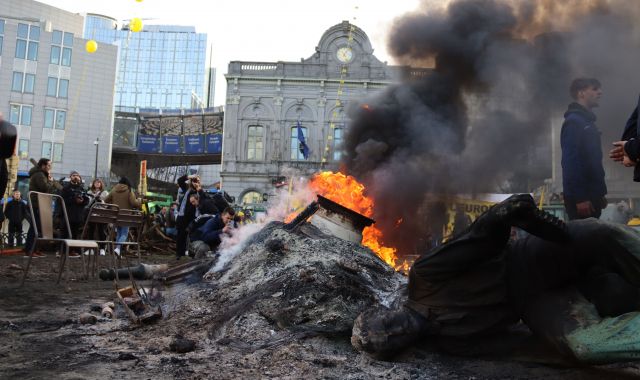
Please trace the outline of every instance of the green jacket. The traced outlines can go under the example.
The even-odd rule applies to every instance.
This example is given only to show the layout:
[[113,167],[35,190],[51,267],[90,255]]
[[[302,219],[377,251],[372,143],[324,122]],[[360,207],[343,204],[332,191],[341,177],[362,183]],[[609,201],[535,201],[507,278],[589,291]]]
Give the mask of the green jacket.
[[55,194],[62,190],[62,185],[58,182],[53,180],[49,180],[49,174],[44,171],[38,167],[33,167],[29,172],[29,191],[34,191],[38,192]]

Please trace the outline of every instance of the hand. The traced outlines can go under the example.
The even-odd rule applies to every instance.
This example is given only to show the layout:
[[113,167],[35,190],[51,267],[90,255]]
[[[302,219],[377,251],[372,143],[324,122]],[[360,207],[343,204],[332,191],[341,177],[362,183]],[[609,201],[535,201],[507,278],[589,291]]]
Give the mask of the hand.
[[231,232],[231,227],[227,225],[228,226],[225,226],[222,230],[223,233],[230,234]]
[[613,161],[618,162],[623,162],[624,158],[628,157],[624,149],[624,147],[626,143],[626,141],[618,141],[613,143],[614,148],[609,152],[609,156]]
[[580,202],[576,204],[577,213],[579,217],[584,218],[591,216],[595,210],[591,202],[589,201],[583,201],[585,202]]
[[623,159],[622,164],[626,167],[631,167],[636,166],[637,163],[632,160],[625,154]]

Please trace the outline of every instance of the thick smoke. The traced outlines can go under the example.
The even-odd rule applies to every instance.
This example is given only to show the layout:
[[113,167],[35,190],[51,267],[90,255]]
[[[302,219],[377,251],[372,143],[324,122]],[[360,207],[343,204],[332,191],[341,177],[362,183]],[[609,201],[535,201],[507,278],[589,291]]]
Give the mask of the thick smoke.
[[[401,254],[413,253],[417,240],[424,237],[430,229],[436,236],[444,217],[441,210],[422,207],[428,193],[440,196],[489,192],[529,192],[551,177],[551,120],[561,118],[569,101],[568,87],[573,78],[581,76],[600,78],[604,93],[597,113],[605,142],[616,140],[640,92],[640,76],[637,68],[640,61],[640,26],[639,10],[634,1],[538,0],[459,0],[438,8],[425,1],[420,9],[395,21],[389,37],[389,49],[400,63],[418,67],[432,67],[434,72],[419,80],[410,78],[352,111],[352,122],[345,138],[343,163],[348,172],[365,183],[376,204],[374,217],[383,231],[386,243],[400,248]],[[396,227],[402,217],[402,228]]]

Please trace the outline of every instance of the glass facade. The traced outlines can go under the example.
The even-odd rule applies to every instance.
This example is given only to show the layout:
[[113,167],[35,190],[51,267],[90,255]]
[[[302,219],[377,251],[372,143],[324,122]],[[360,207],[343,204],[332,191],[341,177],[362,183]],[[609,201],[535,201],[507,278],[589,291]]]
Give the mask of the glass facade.
[[200,98],[204,100],[206,69],[205,71],[207,35],[202,33],[196,33],[194,27],[159,25],[145,26],[142,32],[134,33],[126,28],[117,29],[115,20],[102,16],[96,15],[87,15],[85,22],[84,38],[93,39],[100,43],[118,44],[120,48],[120,58],[114,105],[121,107],[157,108],[164,109],[191,109],[192,92]]

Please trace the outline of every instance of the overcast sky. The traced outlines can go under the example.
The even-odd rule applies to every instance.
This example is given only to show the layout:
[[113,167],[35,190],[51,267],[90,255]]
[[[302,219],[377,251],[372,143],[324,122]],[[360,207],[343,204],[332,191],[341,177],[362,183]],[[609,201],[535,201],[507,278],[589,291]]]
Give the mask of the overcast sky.
[[319,0],[315,1],[301,0],[181,0],[177,1],[161,0],[144,0],[140,2],[133,0],[39,0],[44,3],[77,13],[96,13],[106,15],[120,20],[135,17],[150,19],[143,22],[150,24],[194,25],[197,31],[208,34],[208,41],[213,50],[213,65],[217,70],[215,105],[223,105],[225,101],[226,84],[224,78],[229,62],[234,60],[257,61],[296,61],[311,56],[325,30],[344,20],[348,20],[364,30],[370,38],[376,56],[381,60],[393,63],[386,50],[386,37],[387,31],[394,18],[416,9],[421,0]]

